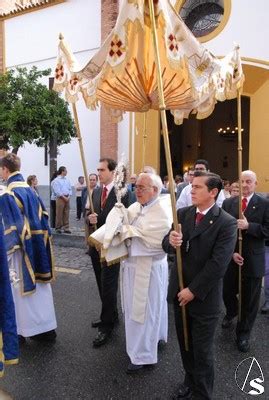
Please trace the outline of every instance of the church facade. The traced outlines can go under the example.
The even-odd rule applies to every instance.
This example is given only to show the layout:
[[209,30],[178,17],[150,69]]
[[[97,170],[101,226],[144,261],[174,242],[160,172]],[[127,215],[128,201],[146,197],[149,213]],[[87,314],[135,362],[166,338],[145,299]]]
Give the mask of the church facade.
[[[268,137],[269,115],[267,111],[269,100],[269,50],[263,38],[267,36],[269,29],[266,19],[269,9],[268,1],[260,0],[258,5],[251,1],[246,8],[244,0],[171,0],[172,4],[195,35],[214,55],[221,57],[233,50],[234,42],[239,43],[245,77],[245,81],[242,104],[243,148],[243,169],[250,168],[257,172],[260,191],[269,192],[269,166]],[[34,65],[41,69],[50,68],[54,71],[57,54],[58,35],[62,33],[82,67],[99,48],[101,44],[114,25],[121,0],[19,0],[11,9],[5,8],[5,1],[0,9],[0,70],[22,66],[30,67]],[[145,162],[155,167],[163,176],[166,172],[163,160],[163,146],[159,114],[156,110],[148,112],[146,116],[140,114],[126,113],[122,122],[114,125],[103,107],[93,112],[86,109],[82,100],[78,102],[78,113],[89,172],[95,172],[99,157],[106,156],[120,159],[122,152],[129,161],[132,172],[139,172],[142,167],[142,149],[145,149]],[[211,165],[211,170],[220,174],[224,178],[232,180],[236,179],[237,167],[236,100],[218,104],[213,114],[206,120],[198,121],[192,118],[179,127],[174,125],[167,111],[174,173],[182,172],[198,158],[207,158]],[[18,153],[22,159],[24,175],[37,174],[41,184],[47,184],[49,175],[48,166],[44,165],[44,149],[26,144]],[[70,179],[74,182],[79,175],[83,175],[77,142],[74,138],[71,143],[60,147],[58,153],[58,166],[63,165],[67,167]]]

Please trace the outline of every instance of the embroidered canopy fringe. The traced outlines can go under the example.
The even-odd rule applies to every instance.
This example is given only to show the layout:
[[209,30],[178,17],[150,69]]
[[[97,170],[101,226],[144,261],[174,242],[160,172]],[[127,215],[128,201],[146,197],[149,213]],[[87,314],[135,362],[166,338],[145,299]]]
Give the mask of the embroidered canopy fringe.
[[[123,0],[115,27],[111,32],[101,47],[84,68],[80,68],[74,56],[62,37],[60,37],[58,61],[55,73],[54,90],[59,91],[64,91],[66,100],[72,103],[77,101],[81,93],[88,108],[95,109],[100,101],[108,109],[114,122],[120,122],[124,111],[145,112],[151,109],[159,109],[157,77],[148,4],[148,0]],[[177,124],[182,123],[184,118],[188,118],[190,113],[197,114],[197,118],[205,118],[213,112],[216,102],[236,97],[238,89],[242,87],[244,80],[238,46],[229,54],[221,60],[215,57],[205,48],[198,41],[189,30],[168,0],[159,0],[154,2],[156,20],[164,89],[165,107],[171,111]]]

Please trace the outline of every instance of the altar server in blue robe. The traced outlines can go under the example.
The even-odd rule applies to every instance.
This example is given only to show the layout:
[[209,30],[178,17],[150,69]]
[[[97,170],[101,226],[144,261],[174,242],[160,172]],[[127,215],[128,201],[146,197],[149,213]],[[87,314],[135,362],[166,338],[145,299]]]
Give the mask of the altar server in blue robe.
[[18,361],[18,340],[16,326],[15,316],[15,312],[12,294],[11,290],[8,266],[5,247],[3,235],[3,227],[0,220],[0,378],[3,374],[4,370],[4,364],[16,364]]
[[0,209],[5,231],[5,242],[8,258],[9,269],[19,278],[19,284],[12,287],[16,315],[17,331],[21,341],[26,337],[42,341],[54,341],[56,337],[56,320],[52,292],[50,283],[54,277],[54,266],[51,242],[51,234],[48,222],[48,215],[41,199],[27,184],[20,173],[20,158],[14,154],[8,154],[0,160],[0,173],[7,182],[7,189],[0,196]]

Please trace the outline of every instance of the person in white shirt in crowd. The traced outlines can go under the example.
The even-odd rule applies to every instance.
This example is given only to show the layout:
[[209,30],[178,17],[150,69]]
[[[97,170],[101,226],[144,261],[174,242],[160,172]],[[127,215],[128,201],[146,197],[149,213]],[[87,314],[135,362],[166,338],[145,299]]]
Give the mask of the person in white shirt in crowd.
[[58,176],[58,171],[55,171],[52,175],[50,183],[50,226],[51,228],[55,228],[56,218],[56,195],[53,188],[53,183],[54,179]]
[[70,234],[71,232],[69,228],[69,222],[70,202],[70,198],[72,194],[72,189],[71,184],[69,180],[66,176],[67,174],[67,170],[65,166],[61,166],[58,171],[58,175],[51,184],[54,192],[56,196],[56,224],[55,228],[57,233],[62,233],[62,229],[66,233]]
[[192,167],[190,167],[186,173],[184,175],[184,181],[180,183],[177,186],[176,199],[177,201],[183,189],[190,184],[191,184],[194,176],[194,168]]
[[78,181],[75,185],[76,201],[77,222],[78,221],[79,221],[81,217],[82,211],[82,192],[85,187],[85,181],[84,176],[80,176],[78,177]]
[[[190,184],[183,189],[178,199],[176,204],[176,208],[178,209],[192,205],[191,193],[192,185]],[[209,172],[209,164],[207,160],[202,159],[198,159],[195,163],[194,169],[197,171]],[[217,198],[216,203],[219,207],[221,207],[224,200],[225,200],[225,196],[223,192],[223,190],[221,190]]]

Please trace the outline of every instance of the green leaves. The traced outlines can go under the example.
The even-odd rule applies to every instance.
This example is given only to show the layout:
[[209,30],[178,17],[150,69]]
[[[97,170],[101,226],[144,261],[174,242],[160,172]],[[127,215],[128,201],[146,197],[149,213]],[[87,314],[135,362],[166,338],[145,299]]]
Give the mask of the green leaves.
[[42,77],[50,75],[50,70],[38,70],[35,66],[28,70],[22,67],[15,70],[10,70],[0,76],[0,148],[10,149],[11,147],[16,148],[21,146],[26,142],[35,144],[40,147],[49,143],[50,139],[56,135],[58,145],[71,142],[71,138],[75,136],[75,127],[68,107],[68,103],[59,97],[57,93],[47,88],[44,84],[39,82]]

